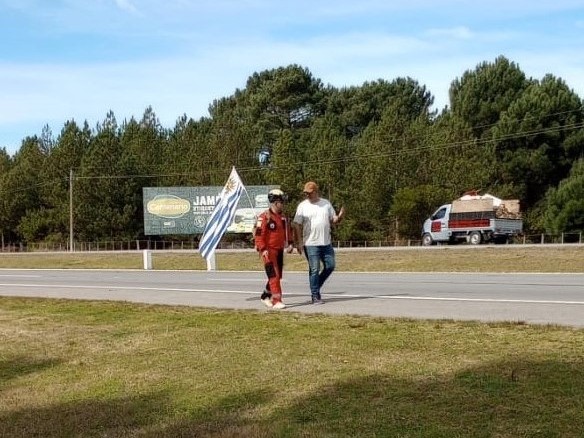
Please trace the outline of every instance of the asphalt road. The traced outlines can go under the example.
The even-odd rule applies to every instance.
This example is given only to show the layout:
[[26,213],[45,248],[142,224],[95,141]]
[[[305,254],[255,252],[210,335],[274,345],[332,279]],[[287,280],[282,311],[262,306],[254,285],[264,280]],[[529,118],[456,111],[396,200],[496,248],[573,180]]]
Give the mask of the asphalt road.
[[[283,284],[286,307],[282,312],[294,312],[369,315],[387,317],[521,322],[535,324],[554,324],[584,328],[584,274],[554,274],[416,273],[351,273],[335,272],[323,288],[324,305],[316,306],[310,304],[307,273],[286,272]],[[0,295],[57,298],[112,300],[158,304],[275,311],[266,309],[258,299],[265,282],[264,272],[149,271],[77,270],[24,270],[0,269]]]

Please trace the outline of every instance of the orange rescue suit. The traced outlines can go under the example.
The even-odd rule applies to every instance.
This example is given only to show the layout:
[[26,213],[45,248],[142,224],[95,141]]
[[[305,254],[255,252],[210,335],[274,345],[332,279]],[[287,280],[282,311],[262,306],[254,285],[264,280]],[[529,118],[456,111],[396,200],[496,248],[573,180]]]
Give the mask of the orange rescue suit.
[[275,213],[269,209],[260,214],[257,220],[255,231],[255,244],[256,248],[260,254],[267,250],[267,256],[262,256],[262,260],[264,264],[265,271],[268,278],[266,289],[272,296],[272,302],[275,303],[281,301],[282,292],[281,285],[281,280],[283,272],[283,257],[284,249],[288,246],[288,242],[292,234],[290,222],[284,215]]

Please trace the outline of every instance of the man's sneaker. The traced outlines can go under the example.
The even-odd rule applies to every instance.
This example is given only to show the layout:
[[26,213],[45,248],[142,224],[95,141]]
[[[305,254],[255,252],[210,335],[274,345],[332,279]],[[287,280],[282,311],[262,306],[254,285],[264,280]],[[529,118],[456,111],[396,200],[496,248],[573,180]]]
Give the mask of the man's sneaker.
[[320,298],[314,298],[313,296],[312,300],[312,304],[316,305],[320,305],[324,304],[324,301]]
[[283,302],[279,301],[275,303],[274,302],[273,307],[275,309],[284,309],[286,306]]

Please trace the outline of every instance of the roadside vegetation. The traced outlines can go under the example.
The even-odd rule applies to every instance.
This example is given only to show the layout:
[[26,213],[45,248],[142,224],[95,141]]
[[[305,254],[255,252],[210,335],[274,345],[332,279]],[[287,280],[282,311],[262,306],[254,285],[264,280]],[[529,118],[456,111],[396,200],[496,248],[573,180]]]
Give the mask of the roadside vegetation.
[[[466,246],[372,250],[340,250],[336,251],[338,271],[416,272],[584,272],[584,245],[540,246],[501,245],[472,247]],[[143,251],[130,252],[29,253],[9,254],[0,253],[0,268],[16,268],[43,269],[47,268],[86,269],[143,269]],[[206,270],[206,261],[195,251],[152,251],[152,268],[158,270]],[[217,270],[262,270],[256,251],[250,249],[237,251],[217,251],[216,258]],[[290,271],[306,271],[306,261],[304,257],[295,253],[285,257],[285,270]]]

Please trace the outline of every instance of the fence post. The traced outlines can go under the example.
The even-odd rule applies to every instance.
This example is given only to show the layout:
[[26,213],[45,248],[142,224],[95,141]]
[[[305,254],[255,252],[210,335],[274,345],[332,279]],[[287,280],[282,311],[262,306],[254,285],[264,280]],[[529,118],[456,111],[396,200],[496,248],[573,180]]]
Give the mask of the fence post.
[[545,238],[543,232],[541,235],[541,244],[544,244],[545,242]]

